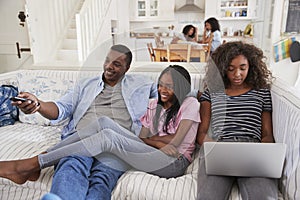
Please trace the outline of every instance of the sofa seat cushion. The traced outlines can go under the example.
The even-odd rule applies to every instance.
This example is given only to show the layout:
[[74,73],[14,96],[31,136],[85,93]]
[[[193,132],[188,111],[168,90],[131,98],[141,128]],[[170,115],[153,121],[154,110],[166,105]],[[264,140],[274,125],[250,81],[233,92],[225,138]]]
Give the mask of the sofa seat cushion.
[[[112,200],[126,199],[127,200],[147,199],[160,200],[196,200],[197,196],[197,183],[199,160],[199,149],[197,149],[193,155],[193,160],[187,169],[185,174],[183,176],[175,178],[168,178],[170,179],[163,178],[143,172],[134,170],[130,170],[123,174],[119,180],[117,185],[114,190],[112,194]],[[236,200],[242,200],[240,194],[236,185],[232,189],[229,199]]]
[[[28,124],[17,122],[13,125],[5,126],[0,128],[0,139],[1,143],[0,156],[0,160],[13,160],[32,157],[44,151],[49,147],[57,143],[60,139],[60,127],[49,127]],[[49,191],[51,185],[53,173],[53,167],[42,170],[38,181],[33,182],[29,181],[22,185],[18,185],[6,179],[0,178],[0,199],[40,199],[41,196]]]

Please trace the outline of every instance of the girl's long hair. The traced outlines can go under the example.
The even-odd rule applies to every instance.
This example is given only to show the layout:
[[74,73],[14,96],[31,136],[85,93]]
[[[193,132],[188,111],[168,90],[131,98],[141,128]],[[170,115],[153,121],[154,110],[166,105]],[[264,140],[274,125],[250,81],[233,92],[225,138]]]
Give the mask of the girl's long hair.
[[219,31],[220,31],[220,27],[219,23],[217,19],[213,17],[212,17],[208,19],[203,23],[206,24],[204,23],[209,23],[210,24],[212,29],[211,28],[211,32],[214,32],[218,30]]
[[[187,25],[183,28],[182,32],[183,34],[189,36],[187,37],[194,38],[196,35],[196,27],[192,25]],[[193,31],[192,35],[188,35],[188,34],[191,28],[192,29],[193,28],[194,31]]]
[[[248,74],[244,82],[251,87],[256,90],[261,89],[270,89],[273,77],[271,72],[268,68],[265,62],[266,57],[264,55],[262,50],[255,46],[251,44],[244,43],[240,41],[235,42],[228,42],[220,46],[212,53],[211,58],[208,62],[207,67],[206,79],[206,83],[212,88],[217,87],[217,83],[221,82],[225,85],[223,87],[228,88],[230,82],[227,76],[228,67],[231,63],[233,59],[240,55],[242,55],[248,60],[249,66]],[[217,81],[216,81],[219,76],[221,81]]]
[[[174,84],[173,86],[174,94],[172,101],[172,106],[166,110],[165,114],[166,114],[163,126],[163,131],[167,133],[168,133],[168,125],[171,121],[175,122],[176,116],[182,103],[186,97],[187,95],[191,90],[191,78],[189,73],[186,69],[181,66],[177,65],[171,65],[162,71],[160,75],[158,80],[160,80],[162,76],[166,73],[170,73],[171,76]],[[159,93],[158,96],[158,101],[155,114],[154,116],[153,123],[155,131],[157,132],[158,128],[159,121],[162,120],[160,114],[161,116],[161,111],[164,103],[161,101],[161,97]],[[159,85],[156,86],[159,87]]]

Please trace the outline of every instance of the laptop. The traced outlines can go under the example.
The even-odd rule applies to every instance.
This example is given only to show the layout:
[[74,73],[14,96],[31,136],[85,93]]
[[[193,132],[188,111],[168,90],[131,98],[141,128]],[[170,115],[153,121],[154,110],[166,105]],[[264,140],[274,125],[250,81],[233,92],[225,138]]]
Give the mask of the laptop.
[[281,177],[286,151],[286,144],[280,143],[256,143],[234,142],[204,142],[204,150],[206,173],[209,175],[241,176],[244,177],[260,177],[279,178]]

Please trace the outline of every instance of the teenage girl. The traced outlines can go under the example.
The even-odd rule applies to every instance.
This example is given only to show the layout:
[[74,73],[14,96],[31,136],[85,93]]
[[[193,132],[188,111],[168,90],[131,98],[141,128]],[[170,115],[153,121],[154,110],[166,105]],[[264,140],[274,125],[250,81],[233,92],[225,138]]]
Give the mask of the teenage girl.
[[[240,42],[228,42],[220,46],[217,50],[213,52],[208,64],[206,79],[207,88],[200,98],[201,106],[201,123],[198,130],[197,142],[201,145],[205,142],[213,141],[228,142],[274,142],[272,127],[272,105],[270,87],[272,76],[264,61],[264,56],[262,51],[253,45]],[[228,176],[206,175],[205,162],[203,155],[203,148],[201,148],[201,155],[198,177],[198,200],[221,199],[228,199],[233,183],[237,183],[243,199],[278,199],[277,194],[277,184],[276,179],[260,177],[238,177]],[[212,135],[208,135],[210,123]]]
[[203,36],[202,43],[211,43],[211,46],[210,51],[212,52],[216,50],[216,48],[220,46],[222,42],[221,36],[220,27],[218,20],[216,18],[212,17],[212,18],[207,19],[204,23],[205,26]]
[[191,155],[195,147],[195,142],[198,125],[200,121],[199,109],[200,105],[196,98],[187,96],[191,90],[191,79],[187,70],[180,66],[176,65],[171,65],[162,71],[158,80],[158,99],[150,102],[147,111],[141,119],[143,125],[139,137],[133,134],[122,127],[115,123],[111,123],[112,119],[105,117],[101,117],[96,121],[90,123],[84,133],[79,134],[75,133],[40,155],[27,159],[12,161],[0,161],[0,177],[6,178],[11,180],[18,184],[22,184],[28,180],[34,181],[38,179],[41,169],[54,165],[62,158],[71,155],[96,156],[102,153],[107,152],[114,154],[123,160],[129,165],[128,169],[133,168],[166,178],[182,176],[191,161]]

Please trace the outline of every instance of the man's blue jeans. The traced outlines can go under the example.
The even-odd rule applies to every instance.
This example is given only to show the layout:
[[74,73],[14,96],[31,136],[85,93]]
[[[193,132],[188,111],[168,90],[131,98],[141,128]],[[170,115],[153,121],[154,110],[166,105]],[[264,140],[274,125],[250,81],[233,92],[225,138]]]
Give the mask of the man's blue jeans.
[[56,194],[64,200],[77,200],[92,199],[111,200],[111,193],[114,188],[116,184],[118,179],[124,172],[111,168],[97,160],[91,157],[77,156],[69,156],[61,159],[56,168],[50,192]]

